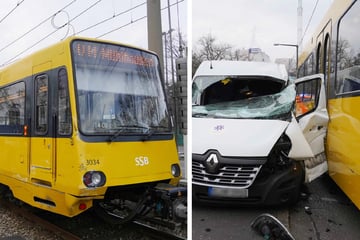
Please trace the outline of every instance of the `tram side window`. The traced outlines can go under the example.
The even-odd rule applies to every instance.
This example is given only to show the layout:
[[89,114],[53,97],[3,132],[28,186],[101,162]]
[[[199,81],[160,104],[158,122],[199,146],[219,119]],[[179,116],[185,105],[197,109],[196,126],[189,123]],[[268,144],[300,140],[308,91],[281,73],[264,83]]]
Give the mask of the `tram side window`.
[[296,114],[295,112],[296,117],[300,117],[312,111],[316,108],[319,97],[320,83],[320,79],[313,79],[308,81],[307,81],[297,84],[296,89]]
[[307,58],[306,63],[306,71],[307,69],[306,75],[310,75],[314,74],[315,70],[314,72],[314,63],[313,58],[314,60],[313,54],[309,54],[311,55]]
[[36,103],[35,110],[36,108],[35,117],[36,121],[35,122],[35,128],[37,133],[40,134],[46,134],[48,130],[48,78],[46,75],[42,75],[35,78],[35,97],[36,101],[34,102]]
[[24,119],[25,105],[25,82],[20,82],[15,84],[14,84],[0,89],[0,134],[22,134],[23,132]]
[[343,17],[339,23],[338,29],[337,54],[337,67],[336,90],[337,94],[347,93],[358,92],[360,91],[360,42],[358,36],[354,31],[360,27],[359,14],[360,16],[360,3],[358,0]]
[[57,128],[58,130],[58,134],[63,135],[68,135],[71,133],[72,129],[71,115],[70,106],[68,83],[67,73],[66,69],[63,68],[59,70],[58,75],[58,124]]
[[300,66],[298,70],[298,77],[303,77],[305,74],[305,65],[304,64]]

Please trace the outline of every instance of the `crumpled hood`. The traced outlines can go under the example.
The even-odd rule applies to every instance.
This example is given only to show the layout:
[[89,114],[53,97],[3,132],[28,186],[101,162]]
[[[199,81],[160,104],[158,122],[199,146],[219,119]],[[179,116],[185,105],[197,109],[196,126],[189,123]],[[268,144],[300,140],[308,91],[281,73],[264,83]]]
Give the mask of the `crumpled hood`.
[[288,126],[289,122],[278,120],[248,119],[224,119],[202,118],[192,118],[192,152],[195,154],[202,154],[211,149],[217,149],[222,156],[238,156],[245,157],[249,156],[254,157],[263,157],[268,156],[274,145]]

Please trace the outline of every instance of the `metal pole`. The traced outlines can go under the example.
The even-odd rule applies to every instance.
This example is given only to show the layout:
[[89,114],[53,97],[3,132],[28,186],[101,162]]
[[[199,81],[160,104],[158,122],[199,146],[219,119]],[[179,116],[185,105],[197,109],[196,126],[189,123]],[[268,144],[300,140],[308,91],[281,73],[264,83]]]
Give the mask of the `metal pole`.
[[172,33],[173,30],[171,24],[171,17],[170,4],[170,0],[168,0],[168,11],[169,29],[168,33],[169,35],[169,45],[170,49],[171,67],[171,73],[173,88],[173,104],[174,108],[173,111],[176,128],[175,130],[177,133],[177,115],[176,110],[177,112],[176,96],[176,92],[174,66],[173,50]]
[[274,46],[284,46],[295,47],[296,49],[296,77],[298,77],[298,46],[297,44],[293,44],[279,43],[274,43]]
[[161,25],[162,27],[161,18],[161,13],[160,0],[147,0],[147,16],[148,22],[147,20],[148,42],[148,49],[157,53],[159,57],[160,64],[162,71],[164,68],[163,48],[162,43],[162,30]]
[[167,57],[168,59],[167,52],[167,32],[163,32],[164,40],[164,44],[165,46],[164,51],[165,56],[164,60],[165,64],[164,68],[165,78],[165,83],[167,87],[169,86],[168,71],[168,64]]

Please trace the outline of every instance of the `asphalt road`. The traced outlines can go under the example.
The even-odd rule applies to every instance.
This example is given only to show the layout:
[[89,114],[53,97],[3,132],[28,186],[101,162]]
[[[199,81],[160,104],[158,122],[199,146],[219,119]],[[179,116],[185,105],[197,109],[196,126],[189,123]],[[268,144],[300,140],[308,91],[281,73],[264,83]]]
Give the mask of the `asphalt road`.
[[218,205],[216,206],[204,206],[201,204],[193,203],[192,218],[192,240],[223,240],[230,239],[245,240],[249,239],[259,240],[264,238],[250,227],[253,220],[262,213],[270,213],[279,219],[289,230],[295,239],[304,240],[351,240],[360,239],[360,211],[350,201],[328,176],[324,175],[308,185],[309,194],[295,205],[290,207],[286,206],[282,206],[269,208],[259,207],[230,207]]

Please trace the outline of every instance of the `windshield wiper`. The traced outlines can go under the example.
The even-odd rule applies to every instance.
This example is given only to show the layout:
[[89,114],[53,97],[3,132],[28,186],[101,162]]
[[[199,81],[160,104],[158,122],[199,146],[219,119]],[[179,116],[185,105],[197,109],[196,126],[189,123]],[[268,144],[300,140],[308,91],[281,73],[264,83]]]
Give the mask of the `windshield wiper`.
[[127,131],[128,130],[138,129],[142,129],[146,130],[141,134],[147,134],[145,135],[148,139],[153,133],[150,128],[150,127],[143,126],[139,125],[127,125],[125,126],[121,126],[121,127],[116,133],[109,137],[109,142],[111,142],[123,133]]
[[152,129],[148,128],[147,134],[146,132],[142,139],[142,141],[146,141],[149,140],[152,135],[153,135],[154,131]]
[[191,115],[193,116],[191,117],[205,117],[209,115],[210,114],[204,113],[195,113]]

